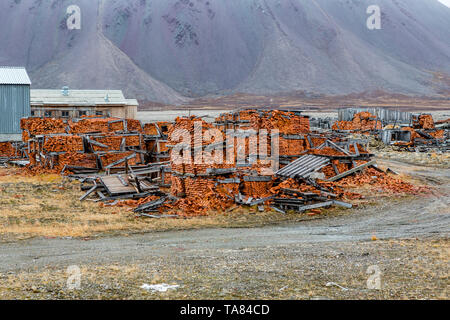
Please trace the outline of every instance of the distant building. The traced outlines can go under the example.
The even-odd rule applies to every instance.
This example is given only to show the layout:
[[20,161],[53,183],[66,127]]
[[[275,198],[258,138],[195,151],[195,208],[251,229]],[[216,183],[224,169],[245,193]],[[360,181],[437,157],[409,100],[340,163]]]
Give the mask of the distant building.
[[20,124],[20,119],[23,117],[28,117],[30,114],[30,90],[31,82],[26,70],[22,67],[0,67],[0,140],[13,140],[21,133]]
[[106,116],[133,119],[136,118],[138,103],[137,99],[126,99],[121,90],[73,90],[63,86],[62,90],[53,90],[31,89],[31,116],[38,117],[71,118],[79,118],[83,116]]

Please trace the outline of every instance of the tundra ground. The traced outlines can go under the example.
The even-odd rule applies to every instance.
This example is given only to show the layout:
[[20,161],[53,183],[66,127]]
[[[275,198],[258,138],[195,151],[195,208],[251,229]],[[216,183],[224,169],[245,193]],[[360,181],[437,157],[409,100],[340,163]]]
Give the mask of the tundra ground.
[[[261,227],[243,228],[204,228],[200,230],[176,230],[164,232],[153,232],[108,234],[99,237],[80,239],[37,237],[25,240],[12,239],[0,245],[0,298],[61,299],[191,299],[225,298],[325,299],[449,299],[449,288],[450,170],[407,165],[395,162],[383,162],[400,173],[409,173],[416,179],[435,187],[433,193],[425,197],[396,198],[358,207],[339,214],[321,215],[316,218],[302,221],[286,221]],[[180,288],[161,293],[152,293],[140,288],[143,283],[154,284],[162,283],[177,284]],[[81,270],[80,288],[71,290],[66,281],[74,274],[66,272],[68,267],[74,265]],[[376,274],[381,285],[377,290],[367,285],[367,280]]]

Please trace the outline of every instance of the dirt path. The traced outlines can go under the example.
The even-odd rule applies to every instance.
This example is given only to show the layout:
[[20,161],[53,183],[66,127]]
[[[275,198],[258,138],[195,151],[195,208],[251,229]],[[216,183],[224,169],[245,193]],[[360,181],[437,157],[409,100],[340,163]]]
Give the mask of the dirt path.
[[[381,260],[386,259],[391,262],[390,269],[395,267],[389,257],[414,254],[411,250],[398,248],[398,252],[390,252],[387,243],[400,243],[404,239],[417,239],[426,244],[436,241],[443,241],[444,256],[436,261],[448,260],[448,239],[450,232],[450,170],[439,170],[383,161],[384,164],[399,172],[405,171],[413,172],[415,176],[425,180],[439,188],[432,196],[405,201],[386,202],[368,209],[355,209],[350,215],[314,220],[300,223],[251,229],[214,229],[153,233],[123,237],[106,238],[89,241],[56,239],[38,239],[0,245],[0,273],[39,272],[48,268],[63,268],[69,265],[98,265],[106,266],[116,264],[123,265],[158,265],[161,270],[183,268],[182,274],[186,274],[188,268],[204,268],[209,265],[211,269],[215,269],[221,260],[232,263],[233,259],[240,259],[246,263],[255,267],[261,257],[265,257],[261,265],[276,264],[281,253],[291,263],[293,268],[312,263],[315,269],[319,265],[326,270],[336,265],[336,255],[343,251],[347,255],[353,256],[367,250],[377,252]],[[317,261],[298,260],[299,251],[304,255],[313,255]],[[344,267],[350,268],[356,264],[355,259],[349,259]],[[373,235],[383,241],[370,241]],[[338,274],[340,269],[332,269],[330,273]],[[368,256],[366,262],[373,261],[373,256]],[[432,265],[437,268],[438,264],[434,259]],[[420,255],[428,254],[427,250]],[[81,297],[91,297],[87,294]]]

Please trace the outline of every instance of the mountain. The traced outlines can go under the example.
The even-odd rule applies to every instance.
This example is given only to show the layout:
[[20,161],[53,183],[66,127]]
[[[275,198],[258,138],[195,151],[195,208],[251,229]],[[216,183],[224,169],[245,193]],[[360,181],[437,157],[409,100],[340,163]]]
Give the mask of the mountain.
[[[0,64],[17,65],[25,65],[29,69],[33,88],[61,88],[64,84],[73,89],[122,89],[127,97],[176,104],[184,103],[186,99],[167,85],[154,79],[146,72],[141,69],[122,51],[103,35],[100,20],[105,3],[88,0],[76,1],[54,0],[50,1],[38,0],[28,1],[22,0],[2,1],[0,7],[2,18],[0,24],[9,25],[9,28],[1,28],[10,32],[0,32]],[[81,10],[81,30],[68,30],[66,20],[66,8],[72,4],[78,4]],[[3,17],[5,10],[9,13]]]
[[[0,34],[0,65],[26,65],[30,72],[34,87],[58,88],[65,84],[73,88],[100,88],[123,89],[127,96],[167,103],[183,103],[188,97],[239,92],[262,94],[269,94],[301,91],[325,95],[346,94],[380,90],[411,95],[447,95],[450,91],[450,9],[435,0],[104,0],[5,0],[0,3],[0,30],[9,30]],[[81,8],[82,30],[66,30],[66,8],[74,4]],[[369,30],[366,25],[368,5],[378,4],[381,10],[381,30]]]

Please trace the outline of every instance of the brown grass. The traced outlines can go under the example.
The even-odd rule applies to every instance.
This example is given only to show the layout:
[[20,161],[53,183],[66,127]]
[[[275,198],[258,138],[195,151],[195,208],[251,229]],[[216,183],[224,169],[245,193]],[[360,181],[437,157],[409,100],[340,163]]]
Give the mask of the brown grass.
[[[313,219],[321,216],[310,217],[305,214],[291,213],[284,215],[274,211],[259,212],[254,208],[239,208],[227,213],[211,212],[208,217],[154,219],[142,217],[138,219],[130,208],[110,207],[102,207],[97,203],[90,201],[79,202],[79,197],[83,194],[78,182],[70,182],[57,175],[46,175],[30,176],[16,175],[18,169],[0,169],[0,221],[1,227],[0,240],[9,241],[34,237],[90,237],[147,232],[205,228],[254,227],[280,223]],[[339,208],[332,208],[325,211],[327,215],[342,214],[350,211]]]
[[[137,218],[130,207],[104,207],[92,201],[78,201],[83,193],[78,182],[70,182],[57,175],[24,176],[16,169],[0,169],[0,223],[2,227],[0,233],[0,241],[10,241],[35,237],[74,237],[79,238],[112,235],[123,235],[148,232],[207,228],[233,228],[258,227],[289,222],[295,222],[322,218],[326,216],[349,214],[354,211],[336,207],[322,210],[322,214],[314,216],[309,216],[305,213],[290,212],[285,215],[275,211],[258,212],[257,208],[239,207],[229,212],[210,212],[210,216],[189,218],[171,218],[155,219],[143,217]],[[374,204],[381,198],[388,198],[393,201],[405,197],[401,195],[394,195],[378,190],[374,190],[372,186],[363,186],[349,190],[364,195],[364,199],[351,202],[362,207]]]

